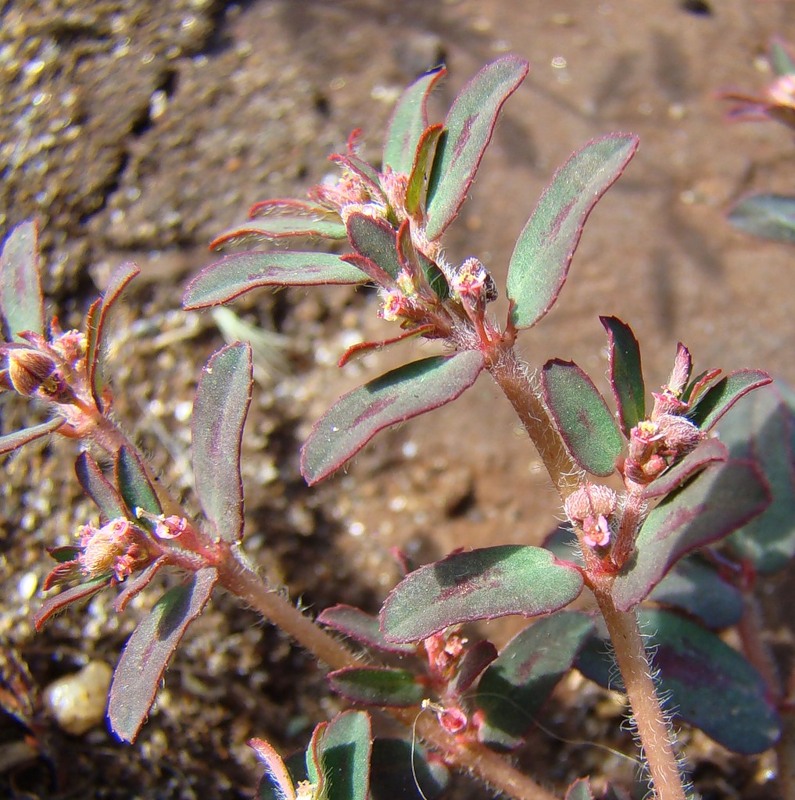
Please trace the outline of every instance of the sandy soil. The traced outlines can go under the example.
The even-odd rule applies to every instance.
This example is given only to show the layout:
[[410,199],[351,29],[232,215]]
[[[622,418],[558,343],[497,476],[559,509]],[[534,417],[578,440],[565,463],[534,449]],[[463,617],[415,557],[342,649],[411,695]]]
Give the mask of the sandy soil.
[[[111,366],[119,414],[169,481],[192,502],[186,407],[201,363],[222,341],[212,319],[178,311],[184,279],[211,259],[205,244],[259,198],[300,195],[329,170],[326,154],[341,150],[351,128],[365,128],[365,156],[377,159],[381,134],[399,89],[443,56],[451,75],[434,100],[437,114],[478,66],[506,51],[529,58],[533,73],[509,103],[468,203],[447,244],[452,256],[478,255],[502,283],[513,243],[554,168],[587,139],[615,130],[638,132],[642,147],[627,173],[592,215],[559,305],[521,345],[532,366],[554,356],[575,360],[603,385],[606,365],[599,314],[613,314],[632,324],[641,343],[649,383],[666,379],[677,341],[689,344],[698,368],[756,366],[795,383],[790,351],[795,325],[791,248],[750,239],[730,229],[723,216],[730,202],[749,190],[792,191],[793,137],[783,126],[726,124],[719,89],[760,89],[767,77],[761,57],[772,34],[795,41],[795,5],[784,0],[713,0],[709,3],[512,0],[423,2],[260,0],[233,5],[202,0],[90,3],[19,0],[2,5],[0,144],[0,232],[34,213],[41,217],[49,272],[47,291],[65,323],[74,325],[114,265],[133,259],[144,269],[122,312]],[[398,545],[422,562],[460,546],[540,541],[559,512],[539,465],[505,403],[486,379],[452,406],[381,436],[343,475],[310,492],[298,477],[296,449],[311,424],[339,393],[395,364],[404,353],[379,353],[340,372],[333,364],[348,343],[381,330],[366,297],[342,289],[255,297],[237,307],[244,319],[287,335],[286,370],[269,376],[265,359],[245,442],[248,551],[264,572],[313,610],[344,600],[375,610],[398,576],[388,550]],[[118,745],[100,727],[81,737],[67,736],[43,719],[45,759],[0,776],[0,791],[27,797],[239,798],[251,796],[255,766],[244,740],[258,734],[289,750],[303,743],[315,720],[338,707],[307,658],[224,597],[195,626],[170,671],[155,714],[134,748]],[[93,516],[71,479],[71,448],[56,441],[6,463],[0,524],[0,641],[22,653],[38,687],[94,658],[112,662],[145,603],[117,618],[104,597],[33,635],[29,620],[48,561],[43,546],[68,541],[76,525]],[[699,786],[708,798],[770,798],[769,760],[731,757],[697,735],[693,742]],[[632,751],[630,739],[616,732],[618,710],[594,691],[565,690],[547,721],[567,739],[605,742]],[[555,781],[590,771],[628,775],[632,767],[588,744],[565,745],[539,733],[523,760],[531,771],[557,760]],[[18,410],[0,405],[4,432],[19,422]],[[458,796],[486,797],[461,785]],[[3,741],[19,736],[6,724]]]

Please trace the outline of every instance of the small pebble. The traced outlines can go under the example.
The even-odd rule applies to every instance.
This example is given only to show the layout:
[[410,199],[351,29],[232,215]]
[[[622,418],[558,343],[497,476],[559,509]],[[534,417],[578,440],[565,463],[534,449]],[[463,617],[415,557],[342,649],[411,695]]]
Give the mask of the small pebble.
[[108,691],[112,674],[112,668],[104,662],[92,661],[77,673],[65,676],[51,683],[44,691],[44,705],[62,729],[71,735],[81,735],[100,724],[104,718]]

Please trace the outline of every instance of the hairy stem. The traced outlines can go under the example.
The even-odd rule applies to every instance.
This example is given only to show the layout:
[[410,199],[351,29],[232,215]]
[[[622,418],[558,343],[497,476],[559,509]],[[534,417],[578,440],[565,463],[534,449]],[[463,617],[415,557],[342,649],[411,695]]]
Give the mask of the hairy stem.
[[487,362],[487,369],[512,405],[541,458],[558,493],[563,500],[579,486],[581,470],[571,458],[545,406],[533,387],[525,369],[520,363],[512,346],[503,346]]
[[670,727],[666,721],[652,677],[650,661],[645,649],[635,613],[618,611],[611,596],[612,581],[606,581],[595,584],[593,591],[607,627],[632,711],[636,728],[651,777],[656,800],[686,800]]
[[[360,665],[360,661],[350,649],[307,617],[284,596],[268,588],[261,578],[238,561],[228,548],[220,568],[220,582],[229,591],[237,596],[309,652],[319,661],[334,669]],[[414,709],[383,709],[415,732],[420,739],[441,755],[446,763],[461,771],[470,773],[502,794],[515,800],[557,800],[556,796],[513,767],[501,756],[476,742],[463,741],[445,732],[432,716],[418,715]]]

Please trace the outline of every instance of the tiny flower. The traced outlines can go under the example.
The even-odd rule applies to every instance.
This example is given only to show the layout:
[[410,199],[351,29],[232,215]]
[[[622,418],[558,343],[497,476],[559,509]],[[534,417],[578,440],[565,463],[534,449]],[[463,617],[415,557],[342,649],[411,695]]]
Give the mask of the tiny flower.
[[182,534],[188,529],[189,525],[188,521],[183,517],[172,515],[171,516],[159,518],[156,522],[154,532],[157,537],[163,539],[171,539],[176,538]]
[[382,305],[379,311],[379,316],[388,321],[394,321],[403,317],[407,307],[405,298],[402,292],[397,289],[381,290]]
[[494,301],[497,297],[497,290],[493,278],[483,264],[477,258],[468,258],[463,263],[452,277],[451,288],[461,298],[467,300],[473,305],[485,304]]
[[603,547],[609,544],[611,531],[609,518],[615,511],[617,503],[617,496],[615,491],[606,486],[589,483],[585,483],[567,497],[564,507],[567,516],[571,522],[581,528],[585,543],[592,547]]
[[131,574],[147,565],[152,559],[153,555],[147,546],[147,541],[144,533],[125,518],[116,518],[100,528],[90,525],[82,526],[78,532],[79,543],[81,551],[77,559],[83,573],[89,577],[95,577],[112,572],[117,581],[122,581]]

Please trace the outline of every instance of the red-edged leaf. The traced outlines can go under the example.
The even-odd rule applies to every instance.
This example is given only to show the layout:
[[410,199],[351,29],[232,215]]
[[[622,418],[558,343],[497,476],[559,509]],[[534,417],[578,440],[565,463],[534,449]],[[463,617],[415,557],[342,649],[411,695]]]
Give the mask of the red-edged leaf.
[[138,625],[126,644],[114,673],[109,695],[108,718],[111,730],[123,741],[131,742],[135,739],[149,712],[168,663],[191,622],[199,616],[209,599],[218,577],[217,570],[208,567],[198,570],[187,583],[168,590],[157,602],[150,612]]
[[623,440],[614,418],[602,397],[586,373],[574,363],[553,359],[544,365],[541,376],[544,399],[559,431],[573,459],[584,469],[594,475],[605,476],[612,474],[618,457],[623,447]]
[[202,372],[194,402],[192,422],[192,444],[193,466],[196,490],[204,511],[219,538],[231,542],[239,542],[243,531],[243,493],[240,469],[240,455],[243,429],[252,393],[252,357],[250,345],[235,343],[220,350],[211,357]]
[[318,482],[339,468],[354,455],[379,431],[394,424],[402,422],[451,402],[474,383],[484,366],[483,355],[478,351],[466,351],[450,356],[435,356],[405,365],[389,372],[342,397],[315,425],[301,452],[301,471],[310,485]]
[[672,492],[708,465],[717,462],[725,462],[729,456],[728,450],[722,442],[714,437],[700,442],[696,448],[645,487],[643,491],[644,498],[651,498],[662,497]]
[[586,778],[582,778],[576,780],[568,787],[565,800],[594,800],[594,796],[591,790],[589,780]]
[[415,652],[414,645],[400,644],[387,641],[380,630],[378,618],[351,606],[339,604],[322,611],[316,622],[327,626],[369,647],[402,655]]
[[639,345],[631,329],[620,320],[614,317],[601,316],[600,320],[608,333],[608,354],[610,383],[618,411],[622,431],[628,439],[632,428],[646,417],[645,406],[645,389],[642,371]]
[[151,514],[158,515],[162,513],[162,508],[156,492],[148,477],[143,464],[137,453],[127,447],[122,447],[117,454],[114,466],[115,479],[120,493],[131,513],[135,515],[135,509],[140,508]]
[[38,225],[33,219],[17,225],[6,239],[0,254],[0,315],[4,324],[4,333],[7,340],[19,339],[18,334],[24,331],[30,331],[44,336],[45,328],[44,307],[40,279],[40,270],[38,242]]
[[455,677],[450,684],[450,691],[456,694],[462,694],[468,690],[483,672],[498,656],[498,652],[494,644],[485,640],[478,640],[465,651],[459,662]]
[[344,171],[348,171],[356,175],[360,181],[366,185],[371,195],[386,200],[380,181],[380,176],[377,170],[371,165],[357,156],[349,152],[347,155],[335,154],[330,156],[329,160],[341,167]]
[[33,618],[34,625],[37,631],[41,630],[44,624],[55,614],[64,609],[67,605],[90,597],[111,584],[112,580],[112,575],[103,575],[62,591],[57,595],[45,599]]
[[104,475],[96,462],[87,452],[83,452],[77,458],[75,467],[78,480],[85,493],[93,500],[107,520],[129,517],[127,507],[116,489]]
[[436,84],[447,72],[441,67],[423,75],[404,91],[396,105],[389,124],[383,154],[383,165],[398,173],[409,174],[415,159],[419,142],[428,125],[428,120],[426,108],[428,96]]
[[129,263],[119,266],[113,273],[101,300],[99,307],[90,314],[90,321],[87,327],[87,347],[86,360],[89,382],[94,400],[98,408],[103,409],[102,396],[103,383],[99,365],[109,313],[125,288],[131,280],[139,274],[140,270],[135,264]]
[[341,285],[353,285],[368,282],[366,275],[337,255],[311,252],[278,252],[270,253],[253,251],[229,255],[203,269],[188,285],[183,298],[183,306],[187,309],[200,309],[222,304],[263,286],[316,285],[336,284]]
[[766,373],[759,370],[738,370],[727,375],[706,390],[696,402],[695,407],[688,416],[702,430],[710,430],[726,412],[731,408],[734,403],[750,391],[771,383],[772,378]]
[[407,184],[405,206],[406,210],[411,217],[417,216],[422,208],[425,188],[430,163],[438,141],[444,129],[442,124],[436,124],[428,127],[423,133],[418,143],[416,153]]
[[693,480],[671,495],[652,511],[643,525],[637,539],[635,556],[615,580],[613,594],[616,605],[622,611],[630,610],[642,601],[673,565],[684,555],[696,549],[726,537],[765,509],[770,504],[770,492],[755,466],[746,461],[734,460],[706,468]]
[[125,581],[123,590],[119,593],[114,602],[114,610],[118,613],[122,613],[125,609],[129,601],[149,585],[161,568],[168,563],[168,556],[162,555],[143,570]]
[[572,156],[555,174],[518,239],[510,261],[507,282],[507,295],[511,303],[510,321],[516,329],[529,328],[538,322],[554,304],[567,277],[569,266],[581,236],[586,219],[600,198],[622,173],[637,148],[638,139],[635,135],[614,133],[590,142]]
[[444,125],[445,130],[438,143],[428,185],[426,209],[427,215],[426,236],[431,241],[438,239],[455,217],[464,201],[493,132],[497,117],[504,103],[526,77],[529,67],[527,62],[515,56],[505,56],[485,66],[460,92],[447,115]]
[[369,259],[388,274],[391,278],[395,279],[401,271],[401,264],[398,255],[396,243],[396,233],[390,224],[383,220],[376,219],[361,213],[355,212],[349,215],[347,221],[348,238],[352,247],[362,256]]
[[0,436],[0,456],[9,453],[36,439],[41,438],[59,429],[65,422],[64,418],[57,417],[47,422],[7,434]]
[[[258,759],[265,768],[265,775],[263,781],[267,780],[270,784],[267,788],[272,789],[274,795],[282,800],[296,800],[296,793],[293,781],[282,758],[268,742],[257,738],[248,740],[248,744],[255,752]],[[257,797],[263,798],[263,789],[261,785]]]
[[413,672],[405,669],[391,669],[376,667],[350,667],[331,672],[327,677],[332,690],[355,703],[385,707],[409,707],[419,704],[427,691],[417,681]]
[[346,364],[353,358],[370,352],[375,349],[380,349],[426,333],[429,333],[434,330],[434,325],[431,323],[407,330],[398,336],[374,342],[362,342],[350,346],[340,358],[337,366],[342,367]]
[[308,218],[304,216],[280,214],[246,222],[224,231],[211,242],[210,249],[217,250],[225,247],[242,245],[255,246],[262,243],[292,238],[303,238],[339,240],[346,238],[346,230],[339,218]]
[[567,605],[579,595],[584,581],[580,570],[570,563],[561,562],[547,549],[527,546],[498,546],[453,554],[438,562],[424,566],[409,574],[389,595],[381,611],[381,626],[387,638],[397,642],[420,641],[452,625],[515,614],[529,616],[552,612]]

